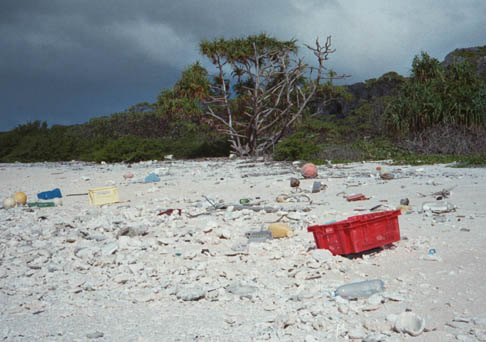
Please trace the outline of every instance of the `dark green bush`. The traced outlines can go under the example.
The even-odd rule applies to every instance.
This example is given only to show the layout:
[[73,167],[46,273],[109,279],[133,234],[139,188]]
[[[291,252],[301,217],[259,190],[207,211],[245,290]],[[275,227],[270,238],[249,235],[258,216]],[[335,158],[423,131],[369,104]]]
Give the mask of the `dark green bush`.
[[477,76],[468,61],[453,64],[446,68],[441,65],[437,59],[432,58],[423,51],[420,59],[417,55],[413,61],[411,77],[403,84],[400,94],[392,100],[386,111],[388,126],[394,134],[406,134],[410,132],[419,132],[427,128],[440,125],[477,126],[485,125],[486,119],[486,84]]
[[47,161],[56,161],[69,160],[78,156],[78,145],[79,139],[73,134],[69,127],[61,126],[55,126],[48,128],[45,122],[36,121],[19,126],[13,130],[0,135],[0,161],[5,162],[11,162],[20,161],[24,162]]
[[304,132],[297,132],[277,144],[274,151],[273,156],[274,160],[310,160],[314,159],[319,151],[319,147],[317,144],[317,136],[314,134],[308,134]]

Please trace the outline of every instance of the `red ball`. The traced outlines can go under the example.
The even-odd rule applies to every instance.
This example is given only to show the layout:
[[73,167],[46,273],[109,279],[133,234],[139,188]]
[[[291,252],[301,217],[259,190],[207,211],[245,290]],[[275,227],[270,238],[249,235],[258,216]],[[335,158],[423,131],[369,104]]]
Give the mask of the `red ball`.
[[317,169],[315,165],[311,163],[306,163],[302,168],[302,174],[304,177],[305,178],[313,178],[317,177],[318,171],[317,173]]

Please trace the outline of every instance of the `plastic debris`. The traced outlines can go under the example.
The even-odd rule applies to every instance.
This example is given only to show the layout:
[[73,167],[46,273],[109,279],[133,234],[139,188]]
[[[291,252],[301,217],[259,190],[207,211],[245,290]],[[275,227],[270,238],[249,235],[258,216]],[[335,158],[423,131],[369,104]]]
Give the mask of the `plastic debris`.
[[273,239],[273,236],[272,231],[268,230],[266,231],[254,231],[249,233],[248,239],[249,239],[248,243],[258,243]]
[[150,173],[149,175],[145,177],[144,182],[147,183],[158,182],[160,181],[160,177],[156,174],[154,173]]
[[11,197],[7,197],[9,198],[4,199],[3,203],[3,207],[6,209],[9,209],[15,207],[16,203],[15,199]]
[[425,320],[421,317],[411,312],[402,312],[397,318],[394,325],[394,329],[398,332],[403,333],[407,333],[412,336],[418,336],[424,331],[425,327]]
[[313,184],[312,189],[312,193],[317,193],[321,191],[322,187],[322,186],[321,182],[317,181],[316,180]]
[[325,225],[312,225],[307,228],[308,231],[313,233],[317,248],[329,249],[335,255],[359,253],[368,250],[386,245],[400,240],[400,233],[398,217],[402,213],[397,210],[383,212],[371,213],[349,217],[348,219]]
[[317,177],[318,172],[316,166],[313,164],[311,163],[307,163],[303,166],[301,171],[304,178],[313,178]]
[[134,174],[130,172],[129,172],[125,174],[124,173],[123,178],[127,180],[128,179],[132,179],[134,176]]
[[37,194],[38,199],[43,200],[47,200],[55,198],[61,198],[62,196],[61,192],[59,188],[55,188],[54,190],[41,192]]
[[426,202],[422,204],[422,209],[425,211],[430,211],[437,214],[451,212],[455,210],[455,206],[451,203],[447,201],[438,201],[434,202]]
[[346,200],[349,202],[354,201],[368,200],[370,198],[367,198],[364,194],[360,193],[358,194],[350,195],[346,196]]
[[167,209],[167,210],[160,212],[157,214],[159,216],[166,215],[170,216],[174,211],[177,211],[179,216],[181,216],[182,210],[180,209]]
[[50,201],[48,202],[33,202],[27,203],[28,207],[54,207],[55,205],[55,203]]
[[101,205],[106,204],[115,203],[119,201],[118,196],[118,188],[113,186],[108,186],[110,187],[105,187],[92,189],[88,190],[89,198],[91,205]]
[[338,296],[349,299],[354,299],[362,297],[368,297],[376,293],[383,292],[384,290],[384,282],[378,278],[373,280],[369,280],[349,283],[338,287],[335,291],[335,295]]
[[23,192],[16,192],[13,197],[17,205],[25,205],[27,201],[27,197],[25,193]]
[[305,194],[293,195],[283,194],[281,194],[277,196],[276,201],[280,203],[297,202],[301,202],[304,200],[309,202],[310,204],[312,201],[312,200],[309,196]]
[[297,179],[292,177],[290,180],[290,186],[294,188],[297,187],[299,187],[300,183],[301,182]]
[[287,224],[283,223],[272,223],[267,229],[271,231],[273,239],[274,238],[278,238],[291,237],[293,236],[293,232],[289,226]]

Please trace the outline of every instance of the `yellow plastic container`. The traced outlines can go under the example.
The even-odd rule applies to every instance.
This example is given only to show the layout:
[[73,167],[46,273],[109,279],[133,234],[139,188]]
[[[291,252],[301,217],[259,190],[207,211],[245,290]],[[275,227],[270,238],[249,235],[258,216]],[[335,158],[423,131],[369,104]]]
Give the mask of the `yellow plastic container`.
[[119,201],[118,192],[118,188],[113,186],[109,186],[107,187],[97,188],[88,190],[89,199],[91,205],[100,205],[114,203]]

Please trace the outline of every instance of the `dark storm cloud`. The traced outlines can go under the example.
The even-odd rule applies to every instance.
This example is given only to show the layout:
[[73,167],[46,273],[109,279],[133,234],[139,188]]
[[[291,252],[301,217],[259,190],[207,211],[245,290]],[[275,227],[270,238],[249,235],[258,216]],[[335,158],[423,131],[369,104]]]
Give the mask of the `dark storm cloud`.
[[32,1],[20,0],[2,0],[0,4],[0,100],[2,104],[0,130],[7,130],[27,121],[46,120],[51,124],[67,124],[86,121],[90,118],[123,110],[136,103],[144,101],[153,102],[160,91],[173,85],[184,68],[197,60],[202,60],[204,66],[211,67],[198,52],[198,43],[203,39],[242,36],[264,32],[282,39],[296,38],[301,42],[313,42],[317,36],[323,38],[332,33],[336,53],[332,55],[329,66],[337,71],[352,74],[351,82],[379,76],[391,69],[407,75],[413,56],[423,50],[440,59],[454,48],[485,44],[483,19],[486,15],[486,2],[481,0],[460,2],[451,0],[412,0],[404,2],[347,0],[266,0],[231,1],[225,0],[146,1],[110,0],[91,1],[69,0]]

